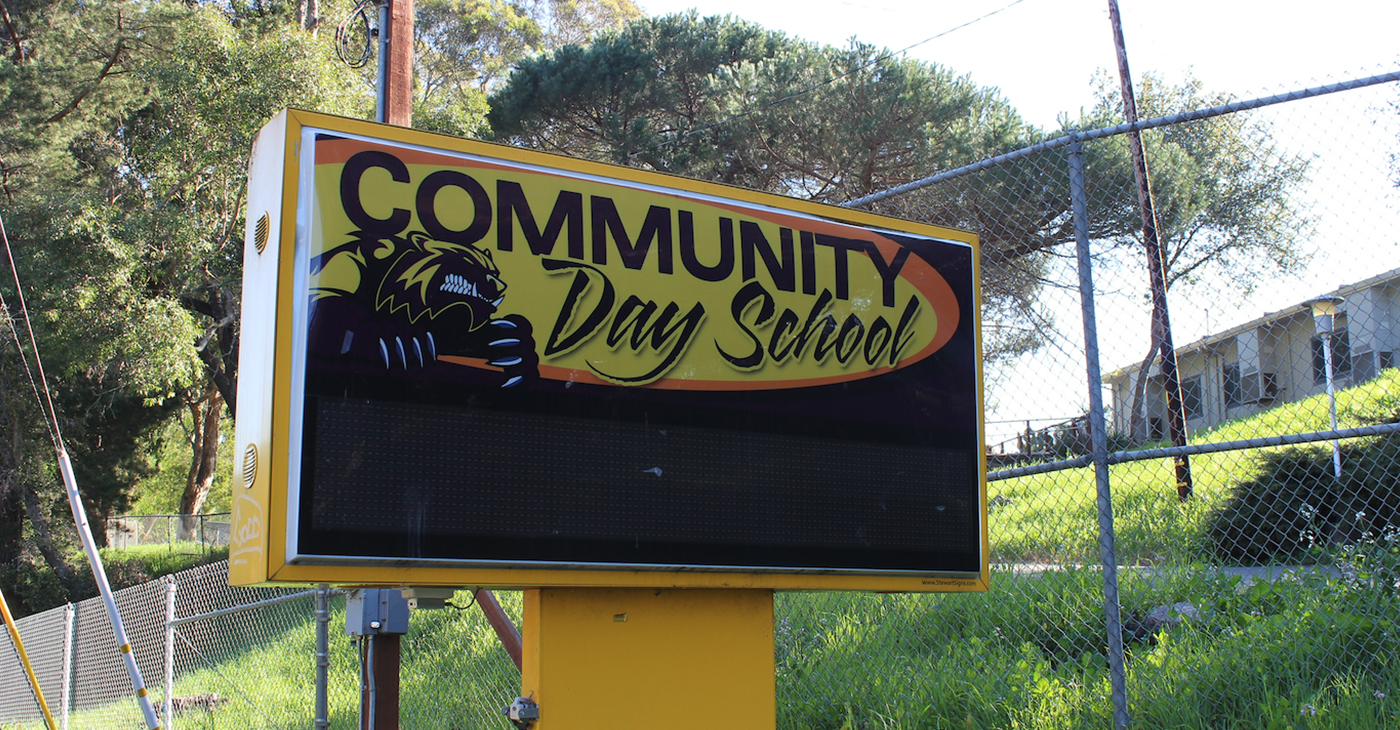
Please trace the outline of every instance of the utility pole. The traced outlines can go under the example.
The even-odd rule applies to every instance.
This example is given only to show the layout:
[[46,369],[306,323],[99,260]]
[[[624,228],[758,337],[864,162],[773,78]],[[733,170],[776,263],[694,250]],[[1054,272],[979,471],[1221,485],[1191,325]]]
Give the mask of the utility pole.
[[[379,9],[379,34],[376,121],[402,127],[412,127],[415,0],[382,0]],[[361,669],[365,681],[362,686],[361,730],[399,730],[399,712],[401,655],[401,634],[407,630],[407,611],[405,611],[402,632],[370,632],[364,638],[368,646]]]
[[414,0],[384,0],[379,7],[379,43],[376,121],[398,126],[412,127],[414,45]]
[[[1181,386],[1169,317],[1166,289],[1164,254],[1160,244],[1148,169],[1139,131],[1133,130],[1128,135],[1143,226],[1143,241],[1147,262],[1153,309],[1153,330],[1160,347],[1161,369],[1167,401],[1169,434],[1174,447],[1186,446],[1187,430]],[[1124,104],[1125,121],[1131,124],[1138,121],[1136,106],[1117,0],[1108,0]],[[1193,489],[1189,459],[1185,454],[1173,457],[1179,500],[1184,501],[1192,497]],[[1145,370],[1138,377],[1147,377]]]
[[[379,7],[379,41],[376,121],[397,126],[412,127],[414,45],[414,0],[384,0]],[[375,631],[364,636],[370,648],[366,653],[362,670],[365,680],[362,686],[362,730],[398,730],[401,633]],[[518,670],[522,667],[522,647],[520,634],[501,608],[493,593],[488,590],[476,590],[475,601],[499,637]]]

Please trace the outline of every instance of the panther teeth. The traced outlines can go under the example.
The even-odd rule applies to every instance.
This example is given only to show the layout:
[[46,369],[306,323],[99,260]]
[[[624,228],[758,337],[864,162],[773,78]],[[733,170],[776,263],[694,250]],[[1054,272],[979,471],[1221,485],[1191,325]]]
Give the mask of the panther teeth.
[[479,299],[485,299],[479,291],[476,283],[468,281],[465,277],[457,274],[448,274],[441,285],[440,290],[459,295],[468,296]]

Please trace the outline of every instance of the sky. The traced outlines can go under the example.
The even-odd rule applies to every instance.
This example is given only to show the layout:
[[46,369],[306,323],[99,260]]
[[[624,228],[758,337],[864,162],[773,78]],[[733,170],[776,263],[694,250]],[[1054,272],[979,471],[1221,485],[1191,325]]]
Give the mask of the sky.
[[[1028,122],[1055,129],[1061,113],[1073,117],[1093,103],[1091,80],[1098,69],[1117,70],[1106,0],[637,0],[649,15],[695,10],[702,15],[732,15],[808,40],[843,46],[850,38],[895,51],[917,44],[908,54],[964,73],[981,86],[997,87]],[[1388,160],[1399,153],[1400,129],[1392,105],[1400,103],[1399,83],[1385,87],[1286,105],[1255,113],[1269,124],[1282,149],[1311,160],[1310,182],[1299,201],[1316,222],[1310,248],[1319,252],[1304,272],[1265,280],[1253,293],[1217,290],[1208,295],[1172,292],[1174,341],[1181,345],[1400,265],[1400,208]],[[1118,0],[1133,79],[1149,71],[1176,83],[1193,74],[1209,90],[1247,99],[1400,69],[1400,2],[1369,0],[1296,1],[1288,0]],[[1087,397],[1077,334],[1080,316],[1076,294],[1062,290],[1048,294],[1044,301],[1067,340],[1019,362],[1010,377],[988,385],[988,442],[998,442],[1031,419],[1039,426],[1085,412]],[[1149,312],[1136,283],[1118,286],[1101,278],[1100,321],[1104,373],[1139,361],[1145,352]]]
[[[936,62],[969,75],[980,85],[997,87],[1032,123],[1053,127],[1060,112],[1073,112],[1092,103],[1089,81],[1097,68],[1116,69],[1106,0],[923,0],[639,0],[651,16],[696,9],[702,16],[731,14],[808,40],[840,45],[853,38],[894,51],[942,35],[909,51],[911,56]],[[1400,2],[1371,0],[1293,1],[1225,0],[1119,0],[1126,44],[1133,76],[1152,70],[1178,79],[1189,69],[1211,89],[1230,91],[1243,97],[1266,94],[1278,89],[1314,85],[1312,81],[1361,75],[1384,65],[1388,71],[1400,57],[1395,29],[1400,28]]]

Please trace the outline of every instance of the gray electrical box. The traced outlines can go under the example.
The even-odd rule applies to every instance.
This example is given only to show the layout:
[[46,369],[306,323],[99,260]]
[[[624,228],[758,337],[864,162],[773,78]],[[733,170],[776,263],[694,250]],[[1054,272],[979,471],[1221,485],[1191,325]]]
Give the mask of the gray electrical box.
[[410,610],[408,601],[398,589],[356,589],[348,595],[346,609],[346,633],[353,636],[369,636],[383,634],[406,634],[408,630]]

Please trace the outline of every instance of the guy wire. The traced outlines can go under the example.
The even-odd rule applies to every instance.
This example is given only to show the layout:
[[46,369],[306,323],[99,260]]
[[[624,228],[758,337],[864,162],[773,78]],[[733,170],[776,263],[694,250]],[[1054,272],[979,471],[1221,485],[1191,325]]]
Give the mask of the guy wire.
[[[59,424],[40,356],[11,247],[0,217],[0,239],[4,245],[13,276],[30,339],[31,347],[48,406],[49,431],[55,447],[58,469],[62,478],[77,531],[92,569],[92,573],[107,613],[115,640],[131,681],[147,730],[160,730],[162,724],[152,704],[129,640],[88,521],[69,456],[63,443]],[[29,371],[27,360],[16,333],[14,338]],[[45,403],[40,400],[41,411]],[[37,387],[34,394],[38,400]]]
[[[19,301],[21,313],[25,323],[39,377],[43,384],[44,398],[40,397],[39,390],[29,364],[28,357],[13,325],[13,318],[11,314],[10,332],[19,352],[29,382],[42,412],[46,401],[48,409],[45,420],[45,425],[56,449],[63,450],[63,442],[57,417],[39,353],[37,341],[35,336],[11,247],[4,225],[4,216],[0,213],[0,238],[3,242]],[[12,313],[0,292],[0,306],[7,314]]]

